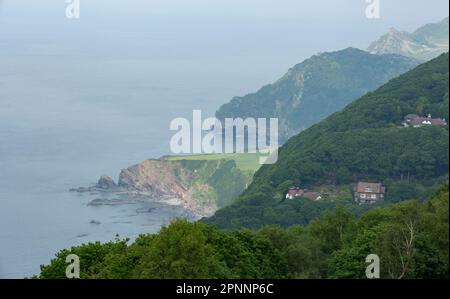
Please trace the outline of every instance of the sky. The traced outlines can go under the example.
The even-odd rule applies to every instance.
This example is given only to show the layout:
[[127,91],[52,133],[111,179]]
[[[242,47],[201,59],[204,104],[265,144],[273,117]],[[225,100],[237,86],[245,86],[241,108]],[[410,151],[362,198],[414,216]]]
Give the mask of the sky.
[[[0,0],[0,25],[4,30],[0,32],[0,43],[5,34],[19,36],[27,34],[37,36],[43,39],[53,36],[64,35],[83,35],[86,39],[79,39],[78,43],[89,42],[93,34],[104,35],[120,34],[142,38],[168,37],[183,39],[187,42],[222,46],[222,44],[233,43],[236,39],[241,45],[241,51],[246,51],[246,44],[253,44],[265,51],[265,43],[270,40],[280,48],[297,46],[291,39],[299,39],[303,41],[302,48],[307,49],[308,55],[316,51],[325,51],[347,46],[364,47],[391,27],[411,31],[426,23],[438,21],[448,16],[449,1],[445,0],[281,0],[118,0],[81,0],[81,19],[71,22],[65,18],[66,0]],[[365,17],[366,1],[380,1],[381,13],[380,19],[369,19]],[[271,52],[274,47],[267,47]],[[146,33],[140,36],[140,32]]]
[[[303,28],[295,38],[307,39],[312,49],[314,42],[318,41],[317,49],[325,44],[320,42],[321,39],[336,39],[335,47],[338,47],[345,43],[361,47],[391,27],[411,31],[423,24],[438,21],[448,16],[449,2],[445,0],[292,0],[87,0],[79,0],[81,4],[81,19],[77,21],[77,26],[88,33],[92,30],[105,31],[118,28],[130,28],[128,34],[145,30],[157,32],[158,28],[145,26],[152,23],[152,19],[164,21],[157,26],[176,27],[171,34],[184,37],[201,33],[209,34],[221,39],[230,39],[234,32],[242,31],[254,39],[262,39],[266,30],[270,35],[271,27],[276,29],[278,41],[291,34],[290,28]],[[65,16],[66,0],[0,0],[0,27],[5,19],[11,21],[4,26],[22,27],[30,32],[43,28],[45,24],[53,26],[51,32],[41,31],[38,35],[51,34],[64,31],[68,22]],[[366,1],[380,1],[381,19],[369,19],[365,17]],[[213,43],[216,39],[207,36]],[[326,29],[330,35],[323,34]],[[353,30],[351,34],[345,31]]]
[[[364,17],[364,11],[368,0],[248,0],[128,0],[80,0],[83,12],[97,14],[147,14],[184,15],[218,17],[227,17],[275,19],[310,20],[319,20],[326,22],[337,20],[355,21]],[[381,8],[381,19],[376,22],[394,22],[398,25],[407,27],[447,17],[449,4],[447,0],[398,0],[392,1],[380,0]],[[26,0],[0,0],[0,4],[4,8],[12,8],[17,11],[21,11],[27,14],[53,13],[59,11],[66,6],[66,0],[40,0],[36,1]]]

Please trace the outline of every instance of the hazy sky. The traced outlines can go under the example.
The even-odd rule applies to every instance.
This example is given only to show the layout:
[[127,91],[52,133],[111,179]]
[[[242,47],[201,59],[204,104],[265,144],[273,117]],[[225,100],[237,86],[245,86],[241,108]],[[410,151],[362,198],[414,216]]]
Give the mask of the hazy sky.
[[[87,14],[92,13],[98,14],[119,13],[135,13],[208,16],[221,17],[276,18],[300,20],[319,20],[326,22],[338,20],[343,21],[355,21],[364,18],[364,10],[367,5],[365,0],[81,0],[83,12]],[[449,5],[447,0],[380,0],[382,17],[379,23],[388,22],[402,26],[416,26],[421,23],[432,21],[446,17]],[[38,14],[45,12],[52,13],[59,11],[66,5],[64,0],[0,0],[3,9],[8,8],[28,13],[32,12]]]
[[[361,46],[386,31],[389,27],[394,26],[401,30],[412,30],[425,23],[438,21],[448,16],[449,2],[445,0],[379,0],[381,4],[381,18],[374,20],[367,19],[365,15],[366,1],[376,0],[80,0],[82,17],[77,23],[91,26],[87,31],[107,25],[113,28],[121,27],[130,28],[129,33],[148,30],[157,30],[148,26],[133,27],[135,20],[146,20],[142,25],[151,23],[152,19],[164,20],[169,26],[172,21],[174,26],[181,20],[185,20],[179,30],[180,35],[186,36],[186,31],[216,32],[218,37],[228,30],[231,34],[240,30],[262,37],[265,30],[271,31],[267,27],[274,27],[279,30],[278,37],[292,33],[289,28],[307,27],[309,34],[299,31],[303,35],[294,37],[304,39],[311,43],[321,39],[335,39],[341,42],[335,43],[338,48],[342,42],[356,43],[355,46]],[[0,0],[0,21],[9,20],[6,26],[25,27],[30,31],[37,30],[44,24],[59,24],[66,21],[64,15],[67,0]],[[51,30],[55,32],[65,30],[63,26],[55,27]],[[321,28],[327,28],[331,35],[326,36]],[[341,33],[336,37],[336,31]]]
[[[314,48],[313,43],[322,39],[337,39],[336,47],[340,47],[343,43],[356,46],[362,46],[384,32],[393,25],[401,30],[412,30],[425,23],[438,21],[448,16],[449,2],[445,0],[379,0],[381,4],[381,18],[374,20],[367,19],[365,15],[366,1],[376,0],[80,0],[82,17],[78,21],[80,32],[85,29],[87,34],[93,30],[104,31],[110,28],[130,28],[130,33],[149,30],[157,33],[159,28],[147,26],[155,19],[164,20],[159,26],[176,27],[177,21],[180,26],[170,33],[175,34],[179,33],[181,37],[192,34],[194,38],[198,32],[214,32],[217,38],[226,39],[230,36],[219,36],[227,31],[231,35],[239,31],[247,32],[249,37],[264,38],[264,32],[276,27],[278,40],[296,31],[289,31],[295,28],[309,29],[307,31],[298,30],[300,35],[294,37],[303,39],[309,43],[308,47]],[[67,0],[0,0],[0,25],[10,31],[24,27],[30,33],[38,30],[45,24],[54,25],[51,32],[41,31],[38,35],[51,34],[59,31],[64,32],[65,26],[54,26],[66,23],[64,13]],[[136,20],[141,20],[140,27],[134,27]],[[319,41],[317,49],[322,45]],[[89,24],[89,28],[83,26]],[[324,34],[328,31],[329,35]]]

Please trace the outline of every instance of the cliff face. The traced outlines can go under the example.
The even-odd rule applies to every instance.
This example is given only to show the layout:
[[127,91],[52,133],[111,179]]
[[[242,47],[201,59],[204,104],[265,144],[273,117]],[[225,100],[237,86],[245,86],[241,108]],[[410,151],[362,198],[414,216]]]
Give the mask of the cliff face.
[[135,165],[121,171],[119,178],[118,186],[129,191],[133,191],[141,193],[146,193],[157,198],[167,197],[184,198],[188,192],[190,183],[195,179],[195,174],[192,172],[184,168],[178,163],[174,163],[170,161],[158,160],[147,160],[137,165]]
[[384,35],[379,39],[371,44],[368,49],[369,52],[375,54],[396,54],[414,58],[422,61],[426,61],[434,58],[444,53],[449,51],[449,19],[447,18],[440,22],[429,24],[421,27],[412,33],[399,31],[394,28],[391,28],[388,33]]
[[122,170],[117,185],[110,177],[102,176],[96,186],[87,188],[72,189],[80,192],[117,192],[122,194],[137,195],[147,197],[153,200],[157,200],[171,204],[181,205],[194,215],[198,217],[208,217],[213,215],[217,209],[227,206],[241,193],[251,181],[254,171],[240,169],[234,160],[225,159],[185,160],[171,160],[163,158],[156,160],[147,160],[141,163]]
[[291,68],[286,74],[275,83],[265,86],[258,91],[241,97],[235,97],[229,102],[220,107],[215,116],[221,120],[228,118],[265,118],[274,117],[279,119],[279,141],[283,143],[293,136],[315,124],[327,117],[331,114],[342,109],[349,103],[368,92],[374,90],[391,79],[409,70],[418,64],[415,60],[397,55],[375,55],[353,48],[349,48],[344,50],[316,55]]

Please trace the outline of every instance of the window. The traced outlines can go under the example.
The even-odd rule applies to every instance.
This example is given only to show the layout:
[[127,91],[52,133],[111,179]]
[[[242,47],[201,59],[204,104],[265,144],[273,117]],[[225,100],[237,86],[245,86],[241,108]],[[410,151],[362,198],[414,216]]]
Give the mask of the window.
[[374,199],[378,198],[377,197],[376,194],[371,194],[371,198]]
[[372,188],[370,187],[366,187],[365,190],[365,192],[367,192],[371,193],[372,192]]
[[364,198],[365,199],[366,198],[366,194],[360,194],[360,198]]

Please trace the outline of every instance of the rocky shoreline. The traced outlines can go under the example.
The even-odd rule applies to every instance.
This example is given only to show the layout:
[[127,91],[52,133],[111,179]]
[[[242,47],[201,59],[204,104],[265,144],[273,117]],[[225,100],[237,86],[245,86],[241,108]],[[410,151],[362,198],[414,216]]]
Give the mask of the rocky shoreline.
[[198,205],[192,198],[189,188],[185,181],[192,174],[182,169],[175,169],[176,163],[160,160],[148,160],[123,170],[122,170],[117,183],[109,176],[105,175],[99,178],[98,182],[94,186],[73,188],[69,190],[72,192],[97,194],[100,193],[120,196],[125,199],[115,200],[99,198],[92,201],[89,205],[107,205],[124,204],[130,201],[141,200],[145,200],[154,201],[174,206],[180,206],[186,210],[188,219],[200,219],[204,217],[208,217],[214,214],[216,207]]
[[149,201],[161,203],[172,206],[182,207],[186,211],[185,218],[191,220],[197,220],[208,216],[203,215],[192,209],[187,205],[179,198],[174,198],[164,197],[154,198],[150,193],[146,192],[131,191],[119,187],[110,189],[102,188],[97,184],[93,186],[73,188],[68,191],[72,192],[111,195],[117,195],[118,198],[108,199],[110,198],[95,198],[86,205],[91,206],[115,206],[120,205],[135,204],[139,201]]
[[[72,192],[99,194],[108,194],[128,200],[143,200],[154,201],[169,205],[180,206],[195,219],[210,217],[219,209],[232,203],[235,198],[244,191],[247,185],[251,182],[254,171],[244,170],[238,167],[235,160],[219,158],[209,159],[173,159],[173,157],[163,157],[159,159],[150,159],[122,170],[117,182],[107,175],[102,176],[94,186],[73,188]],[[118,202],[109,202],[105,204],[115,204]],[[100,204],[100,200],[91,204]]]

